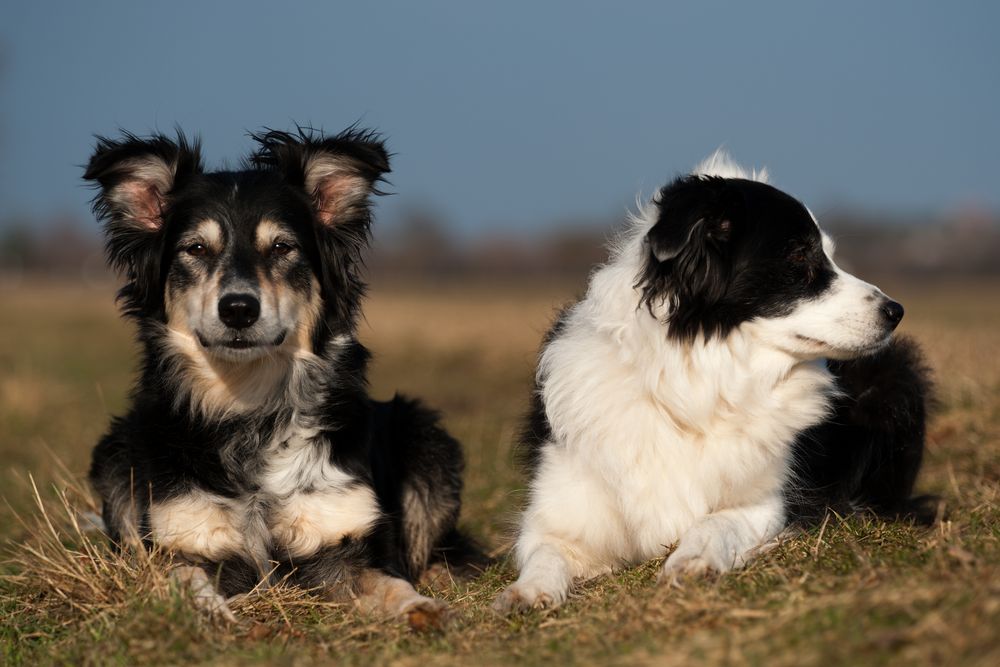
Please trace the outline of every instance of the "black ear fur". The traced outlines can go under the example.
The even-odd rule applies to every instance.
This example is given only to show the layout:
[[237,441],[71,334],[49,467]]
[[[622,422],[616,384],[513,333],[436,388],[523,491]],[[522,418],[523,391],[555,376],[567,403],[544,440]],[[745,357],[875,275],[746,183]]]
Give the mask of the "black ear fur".
[[260,146],[248,160],[253,167],[278,173],[293,187],[300,188],[311,204],[315,217],[315,227],[324,297],[336,313],[340,322],[354,322],[365,286],[356,270],[369,239],[371,219],[370,196],[385,194],[376,187],[390,170],[389,155],[380,136],[376,132],[353,127],[335,136],[329,138],[309,129],[299,128],[295,134],[270,129],[250,135]]
[[659,218],[644,238],[647,252],[637,285],[642,291],[642,303],[652,312],[653,306],[667,299],[670,311],[667,317],[668,335],[688,340],[698,333],[699,315],[723,298],[729,277],[728,244],[734,232],[733,221],[740,213],[742,201],[738,194],[726,184],[725,179],[711,177],[692,176],[679,179],[662,189],[654,201],[659,210]]
[[648,233],[646,239],[655,258],[662,262],[675,259],[691,245],[708,244],[718,249],[731,238],[732,222],[730,218],[738,201],[722,178],[694,176],[680,179],[662,189],[656,199],[660,212],[658,221]]
[[92,203],[93,211],[104,227],[108,259],[115,269],[125,274],[127,282],[119,294],[129,314],[152,313],[162,301],[160,282],[160,265],[165,223],[165,213],[172,193],[191,176],[202,171],[199,141],[190,142],[179,129],[175,140],[159,134],[144,138],[123,131],[121,139],[97,137],[97,144],[82,178],[94,183],[99,190]]
[[328,227],[347,224],[360,218],[367,222],[369,198],[372,194],[382,194],[376,186],[390,169],[389,156],[379,135],[372,131],[352,128],[332,137],[325,137],[311,130],[299,128],[297,134],[271,130],[250,135],[259,143],[259,149],[249,160],[254,166],[275,169],[281,172],[290,184],[303,188],[312,200],[319,224]]

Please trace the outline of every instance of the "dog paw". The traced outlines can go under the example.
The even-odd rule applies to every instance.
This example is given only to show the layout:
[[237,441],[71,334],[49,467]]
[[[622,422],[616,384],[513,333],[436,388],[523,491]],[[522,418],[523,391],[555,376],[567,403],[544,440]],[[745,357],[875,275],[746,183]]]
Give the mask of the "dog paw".
[[679,554],[675,552],[665,562],[658,576],[658,583],[665,584],[676,584],[685,579],[697,578],[719,573],[723,571],[700,554]]
[[499,614],[506,615],[534,610],[541,610],[554,608],[560,604],[562,600],[555,598],[550,594],[516,582],[506,588],[497,598],[492,605],[492,609]]
[[444,601],[423,597],[407,605],[402,614],[411,629],[418,632],[438,631],[443,629],[447,623],[449,616],[449,607]]
[[202,568],[194,566],[178,566],[170,574],[172,579],[188,589],[193,605],[201,611],[212,618],[231,624],[238,624],[238,620],[232,611],[227,601],[216,589],[213,583]]

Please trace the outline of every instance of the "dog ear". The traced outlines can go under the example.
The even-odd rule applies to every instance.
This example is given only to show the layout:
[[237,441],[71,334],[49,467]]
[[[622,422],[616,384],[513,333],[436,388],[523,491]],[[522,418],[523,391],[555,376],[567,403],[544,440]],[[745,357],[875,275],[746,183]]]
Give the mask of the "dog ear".
[[636,285],[642,292],[642,302],[652,313],[654,304],[667,302],[670,308],[667,320],[669,334],[681,338],[695,336],[700,314],[713,307],[724,294],[729,276],[728,247],[734,233],[733,219],[739,215],[741,204],[737,194],[728,187],[724,179],[695,176],[680,179],[663,188],[653,201],[659,212],[657,220],[645,237],[646,257]]
[[278,173],[290,185],[301,190],[309,199],[314,217],[318,253],[316,258],[324,299],[338,326],[355,321],[364,287],[363,281],[357,269],[362,260],[362,253],[368,242],[371,218],[370,199],[372,194],[383,194],[376,187],[390,169],[389,156],[377,133],[351,128],[333,137],[324,137],[318,133],[300,128],[296,134],[271,130],[251,136],[259,143],[259,149],[249,160],[253,167]]
[[324,228],[328,229],[360,219],[367,221],[369,200],[372,194],[383,194],[376,188],[384,174],[390,171],[389,156],[380,137],[374,132],[352,128],[336,136],[324,138],[301,128],[297,135],[273,130],[251,135],[260,145],[258,152],[250,158],[253,165],[276,169],[284,174],[287,181],[303,189],[311,199],[317,222]]
[[155,298],[155,286],[159,276],[159,266],[166,209],[170,196],[184,180],[202,171],[198,142],[189,143],[179,130],[176,141],[159,134],[143,139],[127,132],[119,139],[98,137],[97,146],[86,168],[83,178],[94,183],[100,190],[92,202],[95,214],[104,224],[109,260],[117,270],[125,272],[129,282],[121,293],[129,302],[129,310],[140,309]]
[[94,201],[95,213],[113,227],[140,233],[160,232],[164,222],[163,214],[167,198],[178,182],[190,175],[202,171],[198,142],[191,145],[179,131],[176,142],[160,134],[144,139],[125,132],[119,141],[100,137],[83,177],[98,184],[100,192]]
[[704,250],[706,246],[722,249],[732,236],[732,217],[734,205],[722,179],[695,177],[679,180],[661,190],[655,200],[659,210],[658,220],[646,235],[647,244],[656,261],[663,262],[674,260],[687,249],[697,252]]

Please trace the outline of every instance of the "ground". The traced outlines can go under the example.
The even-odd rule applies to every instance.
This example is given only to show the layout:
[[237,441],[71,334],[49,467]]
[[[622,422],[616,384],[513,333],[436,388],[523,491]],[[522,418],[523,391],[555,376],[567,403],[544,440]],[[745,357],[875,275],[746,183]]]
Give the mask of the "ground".
[[135,360],[129,326],[117,319],[110,286],[26,285],[0,288],[0,491],[9,504],[0,506],[0,536],[7,540],[0,582],[0,656],[5,664],[329,664],[595,664],[716,664],[819,665],[844,664],[1000,664],[1000,334],[1000,285],[981,282],[923,284],[908,280],[906,290],[890,284],[890,292],[908,307],[902,330],[921,341],[937,373],[939,403],[929,431],[928,456],[918,487],[946,498],[948,515],[931,530],[864,517],[829,517],[823,526],[795,535],[740,573],[688,582],[681,588],[656,585],[657,561],[589,582],[560,610],[505,619],[490,613],[489,602],[515,574],[504,557],[524,487],[511,455],[512,439],[525,406],[537,345],[553,311],[573,290],[384,287],[371,293],[362,336],[377,355],[372,375],[373,394],[384,399],[395,389],[423,397],[444,412],[447,425],[465,444],[469,461],[463,523],[501,558],[476,581],[437,580],[431,588],[454,608],[453,621],[443,632],[419,634],[293,590],[278,590],[234,605],[243,623],[232,628],[193,614],[189,601],[162,578],[162,555],[110,555],[101,539],[78,532],[69,518],[89,502],[81,484],[91,448],[113,414],[122,412]]

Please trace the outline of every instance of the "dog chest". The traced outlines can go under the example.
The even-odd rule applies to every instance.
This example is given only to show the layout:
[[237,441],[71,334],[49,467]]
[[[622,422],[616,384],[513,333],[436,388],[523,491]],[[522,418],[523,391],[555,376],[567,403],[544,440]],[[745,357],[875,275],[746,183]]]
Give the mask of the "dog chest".
[[266,466],[261,479],[261,493],[270,499],[267,521],[276,548],[293,557],[303,557],[314,553],[323,546],[336,543],[346,537],[356,537],[365,534],[378,518],[379,508],[373,489],[329,461],[329,443],[307,432],[296,431],[273,443],[269,449]]
[[150,527],[154,539],[162,546],[192,559],[216,562],[235,555],[243,555],[261,563],[271,558],[302,558],[348,537],[358,537],[366,533],[378,519],[379,507],[372,488],[331,463],[326,442],[317,442],[315,434],[294,432],[275,439],[264,452],[265,460],[255,493],[235,498],[227,498],[204,489],[196,489],[162,502],[154,502],[150,509]]
[[663,342],[662,331],[654,342],[632,341],[633,350],[610,342],[605,336],[586,330],[575,332],[571,329],[543,352],[542,390],[546,412],[563,465],[590,470],[608,504],[620,512],[634,539],[644,544],[642,554],[674,540],[699,517],[718,510],[750,503],[778,492],[786,477],[792,443],[799,432],[823,419],[828,410],[831,378],[821,363],[793,365],[757,349],[741,350],[739,341],[705,344],[695,349]]

